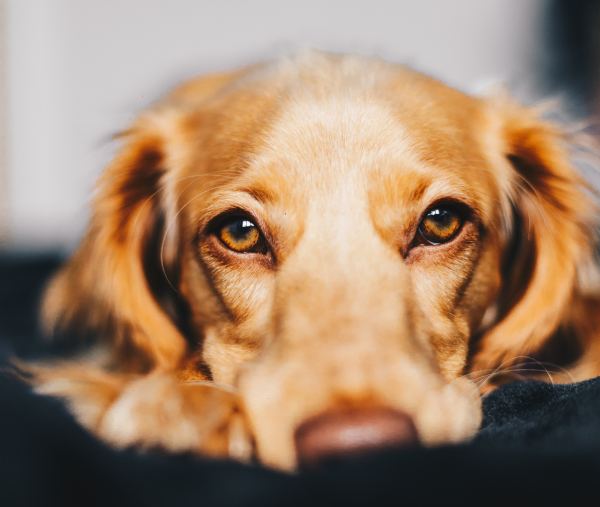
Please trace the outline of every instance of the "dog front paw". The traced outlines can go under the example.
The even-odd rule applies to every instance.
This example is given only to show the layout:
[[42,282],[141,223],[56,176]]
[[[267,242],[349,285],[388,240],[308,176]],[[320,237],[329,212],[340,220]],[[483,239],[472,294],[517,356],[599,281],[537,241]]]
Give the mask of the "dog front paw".
[[178,452],[191,451],[211,456],[226,457],[247,461],[252,457],[252,441],[236,394],[207,382],[182,382],[173,375],[162,373],[154,373],[130,382],[107,410],[99,424],[98,431],[102,438],[119,447],[136,446],[146,448],[158,448]]

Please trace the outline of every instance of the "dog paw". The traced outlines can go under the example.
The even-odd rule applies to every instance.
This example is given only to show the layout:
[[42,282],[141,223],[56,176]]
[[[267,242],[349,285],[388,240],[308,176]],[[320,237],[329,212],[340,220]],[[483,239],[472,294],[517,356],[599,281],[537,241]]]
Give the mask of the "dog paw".
[[232,458],[247,462],[252,456],[252,441],[236,394],[207,382],[183,382],[173,375],[162,373],[155,373],[134,380],[128,384],[103,415],[97,430],[102,438],[119,447],[135,446],[145,448],[159,448],[176,452],[192,451],[211,456]]

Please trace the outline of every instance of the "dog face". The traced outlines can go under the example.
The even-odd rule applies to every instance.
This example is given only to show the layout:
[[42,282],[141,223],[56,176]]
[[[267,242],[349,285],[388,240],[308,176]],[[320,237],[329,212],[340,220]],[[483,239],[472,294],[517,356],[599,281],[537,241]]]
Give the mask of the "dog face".
[[[399,432],[427,444],[460,441],[473,435],[480,423],[480,404],[476,386],[465,377],[476,337],[480,348],[474,364],[482,368],[496,367],[502,360],[537,348],[556,328],[575,289],[577,267],[588,254],[587,198],[560,142],[560,133],[510,102],[474,99],[405,68],[366,59],[313,54],[293,60],[202,79],[179,88],[166,102],[143,116],[126,135],[126,146],[104,176],[89,233],[78,253],[50,289],[45,311],[49,321],[82,322],[92,328],[109,321],[118,361],[127,368],[178,369],[185,378],[206,378],[239,390],[261,461],[288,469],[319,447],[332,427],[342,432],[349,424],[324,422],[345,413],[392,414],[392,441],[406,440]],[[386,416],[367,416],[368,422],[350,426],[359,433],[386,426]]]

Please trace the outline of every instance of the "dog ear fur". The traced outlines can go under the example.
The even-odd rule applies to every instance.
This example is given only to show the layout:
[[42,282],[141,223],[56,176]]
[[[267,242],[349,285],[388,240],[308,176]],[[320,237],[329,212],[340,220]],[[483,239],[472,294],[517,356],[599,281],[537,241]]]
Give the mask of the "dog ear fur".
[[[125,145],[104,173],[99,183],[90,226],[85,237],[73,257],[51,282],[45,294],[42,309],[42,319],[48,330],[55,332],[67,329],[79,332],[90,331],[95,334],[99,333],[115,341],[116,349],[125,355],[127,350],[137,350],[131,357],[144,357],[139,369],[176,367],[187,347],[184,338],[160,301],[149,275],[157,272],[167,274],[164,267],[153,265],[164,260],[163,249],[172,250],[172,243],[177,241],[170,230],[169,245],[164,244],[164,225],[168,215],[168,194],[164,185],[167,175],[170,129],[176,128],[176,115],[160,111],[153,111],[140,118],[131,129],[122,135]],[[173,269],[172,261],[167,267]]]
[[505,155],[511,165],[510,200],[514,215],[505,221],[512,223],[513,248],[505,262],[502,284],[505,289],[500,298],[496,323],[487,330],[480,339],[473,369],[488,369],[513,364],[521,356],[532,354],[539,350],[562,323],[574,302],[579,296],[578,273],[583,265],[588,265],[593,254],[594,222],[598,211],[591,197],[592,193],[572,161],[571,145],[567,135],[554,124],[541,120],[535,112],[502,100],[496,112],[502,117],[502,132]]

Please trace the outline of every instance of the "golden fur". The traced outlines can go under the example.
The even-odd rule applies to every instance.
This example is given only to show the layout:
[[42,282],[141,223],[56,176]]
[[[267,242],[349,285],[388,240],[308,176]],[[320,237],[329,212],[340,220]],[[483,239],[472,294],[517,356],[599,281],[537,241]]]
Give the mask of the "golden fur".
[[[142,115],[121,137],[123,147],[100,181],[88,232],[72,259],[53,280],[45,298],[43,316],[50,329],[72,328],[97,333],[103,357],[37,369],[38,390],[63,397],[83,424],[113,444],[153,446],[247,459],[254,453],[264,464],[291,469],[296,465],[293,429],[313,415],[334,406],[388,406],[410,414],[425,445],[466,440],[478,430],[481,412],[477,378],[519,362],[565,336],[579,347],[579,361],[573,362],[568,374],[581,378],[598,373],[597,289],[592,283],[595,206],[571,159],[569,140],[561,129],[505,98],[473,98],[406,68],[372,59],[311,53],[287,60],[250,67],[233,73],[203,77],[184,85]],[[224,248],[207,228],[214,218],[231,209],[243,210],[256,220],[270,245],[269,254],[236,254]],[[422,213],[434,203],[450,199],[470,210],[462,231],[451,242],[433,247],[412,243]]]

